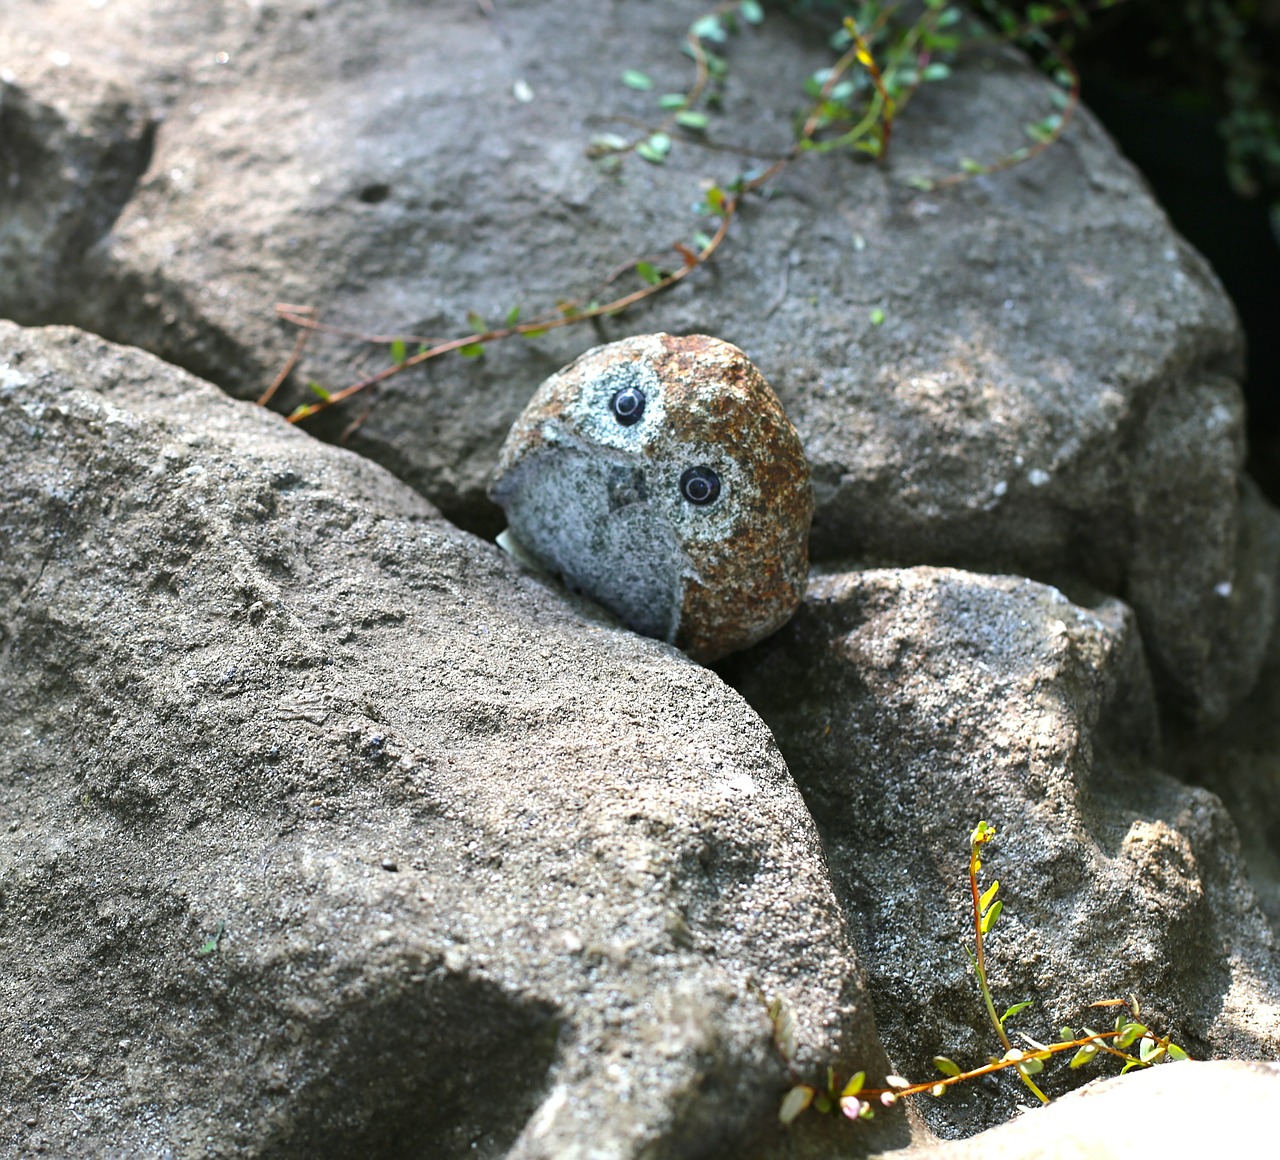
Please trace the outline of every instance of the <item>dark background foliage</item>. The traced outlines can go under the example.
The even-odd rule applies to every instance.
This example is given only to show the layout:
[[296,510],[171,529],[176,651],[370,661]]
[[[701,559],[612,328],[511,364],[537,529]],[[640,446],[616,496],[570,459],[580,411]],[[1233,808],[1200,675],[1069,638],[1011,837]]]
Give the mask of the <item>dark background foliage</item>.
[[1280,502],[1280,0],[1131,0],[1092,16],[1088,26],[1077,33],[1072,55],[1082,74],[1083,98],[1147,179],[1178,230],[1211,261],[1236,306],[1248,338],[1248,367],[1245,388],[1249,406],[1250,470],[1274,502]]

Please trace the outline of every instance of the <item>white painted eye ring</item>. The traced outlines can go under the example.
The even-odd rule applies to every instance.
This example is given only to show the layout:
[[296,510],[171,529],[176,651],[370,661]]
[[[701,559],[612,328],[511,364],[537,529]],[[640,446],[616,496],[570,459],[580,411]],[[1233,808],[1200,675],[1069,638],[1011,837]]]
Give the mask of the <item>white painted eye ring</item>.
[[706,506],[715,502],[721,491],[721,483],[717,472],[704,465],[698,465],[685,470],[680,479],[680,491],[685,499],[696,506]]
[[644,393],[638,387],[630,386],[617,391],[610,402],[610,408],[618,423],[623,426],[631,426],[640,420],[645,410],[646,400]]

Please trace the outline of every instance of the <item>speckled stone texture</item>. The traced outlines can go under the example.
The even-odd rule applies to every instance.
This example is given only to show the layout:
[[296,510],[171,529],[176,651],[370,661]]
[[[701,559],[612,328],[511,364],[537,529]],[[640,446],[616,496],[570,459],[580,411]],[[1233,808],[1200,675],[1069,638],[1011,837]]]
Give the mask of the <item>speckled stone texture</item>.
[[[984,855],[986,882],[999,880],[1005,912],[985,947],[997,1010],[1027,999],[1035,1004],[1008,1025],[1046,1043],[1064,1025],[1091,1024],[1090,1002],[1136,994],[1151,1025],[1168,1032],[1196,1058],[1276,1058],[1280,1053],[1280,958],[1240,855],[1236,832],[1219,798],[1163,773],[1155,705],[1132,610],[1109,598],[1086,608],[1046,585],[1023,579],[923,567],[816,576],[796,616],[777,635],[720,666],[767,721],[816,819],[867,971],[880,1031],[892,1061],[904,1076],[927,1078],[939,1053],[973,1066],[999,1051],[962,945],[971,940],[972,918],[967,876],[969,833],[980,818],[999,831]],[[1010,1076],[921,1104],[931,1126],[942,1135],[967,1134],[1006,1119],[1028,1095]],[[1057,1095],[1087,1074],[1045,1067],[1046,1090]]]
[[802,1068],[883,1060],[814,826],[766,728],[712,671],[553,595],[495,548],[451,527],[427,502],[367,460],[327,446],[151,357],[70,330],[26,331],[0,322],[0,1045],[0,1156],[343,1157],[506,1157],[536,1160],[744,1155],[749,1142],[772,1141],[787,1071],[773,1045],[765,998],[782,997],[797,1012]]
[[495,473],[490,495],[504,509],[518,544],[576,591],[592,597],[637,631],[675,644],[703,663],[754,643],[786,623],[803,596],[808,570],[807,542],[813,509],[808,467],[798,436],[762,375],[738,348],[711,337],[657,334],[635,337],[591,350],[543,383],[511,430]]
[[[945,83],[925,86],[899,115],[884,165],[837,154],[804,158],[766,199],[748,198],[717,260],[673,290],[623,315],[494,346],[481,359],[442,359],[399,376],[316,429],[335,438],[363,417],[349,444],[389,467],[467,529],[492,536],[502,519],[484,492],[505,435],[538,383],[589,346],[642,332],[715,335],[739,346],[764,370],[800,434],[814,473],[813,560],[945,565],[1027,575],[1063,586],[1081,580],[1132,604],[1164,702],[1198,724],[1220,720],[1252,685],[1275,614],[1274,578],[1248,549],[1254,535],[1241,502],[1240,336],[1229,301],[1206,263],[1175,234],[1146,188],[1086,111],[1076,116],[1061,143],[1025,165],[945,191],[920,192],[911,179],[954,172],[966,156],[989,161],[1025,143],[1025,122],[1053,111],[1052,86],[1012,53],[967,57]],[[138,118],[158,121],[153,152],[130,146],[147,166],[113,221],[84,199],[82,244],[59,248],[59,283],[76,291],[46,310],[49,257],[18,246],[0,284],[0,314],[74,324],[150,350],[243,397],[256,398],[284,362],[294,334],[274,320],[273,302],[311,303],[327,322],[365,332],[466,335],[468,310],[496,320],[517,304],[527,318],[567,297],[601,297],[603,278],[640,255],[664,265],[710,220],[692,212],[708,181],[728,182],[755,162],[679,139],[662,167],[632,156],[614,173],[586,156],[592,136],[660,118],[654,95],[685,88],[693,72],[682,39],[706,0],[507,0],[490,8],[472,1],[211,0],[182,6],[151,0],[6,0],[0,12],[0,51],[16,100],[50,111],[45,144],[87,138],[95,151],[142,139]],[[777,157],[791,142],[805,78],[833,61],[825,34],[771,6],[761,28],[745,28],[722,47],[730,69],[705,138]],[[377,368],[365,347],[314,340],[280,406],[312,399],[306,379],[335,389]],[[648,72],[656,87],[644,94],[619,83],[628,67]],[[108,74],[131,96],[133,111],[121,108],[95,78]],[[103,93],[97,117],[65,95]],[[84,188],[49,169],[57,190]],[[43,221],[40,195],[23,203]]]

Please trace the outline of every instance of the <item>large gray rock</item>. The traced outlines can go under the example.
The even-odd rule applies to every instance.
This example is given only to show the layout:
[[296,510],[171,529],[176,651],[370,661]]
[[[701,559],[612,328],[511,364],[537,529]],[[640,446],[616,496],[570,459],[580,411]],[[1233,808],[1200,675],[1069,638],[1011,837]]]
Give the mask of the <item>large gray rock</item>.
[[544,589],[494,548],[445,523],[427,502],[368,461],[325,445],[149,356],[67,329],[28,331],[0,323],[0,959],[0,1156],[349,1156],[672,1157],[744,1154],[743,1135],[770,1141],[787,1072],[775,1048],[765,1000],[783,998],[798,1019],[800,1069],[884,1065],[814,826],[766,728],[715,674]]
[[[773,200],[748,204],[721,259],[670,295],[598,326],[495,347],[481,360],[444,359],[394,379],[328,428],[334,436],[363,415],[351,441],[475,531],[498,529],[483,489],[505,431],[541,379],[587,346],[639,330],[713,333],[739,344],[766,372],[798,426],[814,469],[818,508],[813,544],[817,557],[954,565],[1088,583],[1132,603],[1161,689],[1192,721],[1218,721],[1256,678],[1258,650],[1235,646],[1267,637],[1274,614],[1266,563],[1250,555],[1236,481],[1241,460],[1240,337],[1230,306],[1207,265],[1175,235],[1139,180],[1087,114],[1079,114],[1062,143],[1029,164],[940,193],[918,193],[908,179],[953,171],[964,156],[990,160],[1019,145],[1030,110],[1052,109],[1047,85],[1012,56],[986,56],[919,93],[899,119],[888,165],[812,156],[786,174]],[[82,268],[69,320],[156,352],[243,396],[256,396],[282,363],[293,336],[272,319],[275,301],[313,303],[329,322],[368,332],[457,336],[470,309],[498,319],[515,303],[528,314],[590,289],[622,260],[665,252],[707,223],[690,212],[702,179],[730,179],[741,162],[681,141],[663,168],[632,157],[614,174],[585,157],[589,137],[626,116],[656,119],[653,96],[624,89],[617,78],[629,66],[651,72],[658,92],[681,89],[691,71],[678,46],[702,0],[660,6],[586,0],[484,6],[461,0],[410,8],[398,3],[205,3],[188,12],[142,0],[87,7],[78,0],[11,0],[0,19],[0,34],[69,53],[68,76],[96,57],[166,110],[151,166],[111,234]],[[772,157],[787,147],[804,77],[832,59],[819,38],[778,14],[726,46],[732,66],[708,136]],[[335,388],[378,367],[357,346],[315,342],[298,375]],[[0,306],[31,299],[42,267],[18,264]]]
[[[1280,980],[1274,939],[1246,877],[1232,824],[1218,799],[1158,771],[1158,720],[1131,611],[1109,598],[1092,610],[1070,603],[1058,590],[1026,580],[920,567],[818,577],[796,618],[777,636],[722,666],[768,722],[817,820],[865,967],[883,1041],[898,1071],[915,1081],[929,1078],[934,1054],[974,1067],[1000,1051],[961,944],[973,941],[967,838],[979,818],[994,824],[999,835],[984,857],[983,885],[999,880],[1005,910],[986,946],[997,1010],[1033,1000],[1009,1025],[1047,1043],[1064,1026],[1094,1025],[1115,1015],[1088,1009],[1091,1002],[1138,995],[1149,1024],[1168,1033],[1195,1057],[1275,1058],[1280,1051]],[[1001,1082],[963,1087],[925,1110],[932,1128],[943,1134],[965,1134],[1007,1117],[1028,1095],[1011,1075]],[[1083,1074],[1062,1068],[1044,1083],[1052,1095]]]

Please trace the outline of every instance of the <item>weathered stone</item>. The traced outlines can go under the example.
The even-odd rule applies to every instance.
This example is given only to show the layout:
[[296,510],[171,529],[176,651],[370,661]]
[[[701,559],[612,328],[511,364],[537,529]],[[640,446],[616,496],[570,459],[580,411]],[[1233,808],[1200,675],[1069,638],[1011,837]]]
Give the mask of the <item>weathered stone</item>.
[[799,1021],[799,1068],[883,1062],[813,824],[764,726],[735,692],[670,647],[617,628],[523,575],[499,550],[451,527],[420,497],[367,460],[325,445],[151,357],[69,330],[25,331],[0,323],[0,937],[0,1155],[137,1155],[634,1157],[743,1156],[743,1136],[771,1139],[788,1074],[774,1046],[766,999],[784,998]]
[[[988,161],[1021,144],[1030,109],[1052,110],[1048,85],[1011,55],[972,58],[944,84],[925,86],[898,117],[887,165],[830,154],[793,165],[768,203],[749,199],[713,267],[623,317],[492,347],[482,360],[439,360],[390,380],[330,426],[334,436],[363,416],[350,440],[475,531],[499,530],[483,488],[506,431],[539,381],[588,346],[640,330],[715,334],[742,347],[774,386],[799,430],[815,473],[815,558],[954,565],[1090,583],[1133,604],[1160,688],[1193,721],[1217,721],[1257,674],[1255,653],[1228,645],[1269,635],[1271,611],[1242,552],[1236,477],[1240,460],[1239,333],[1229,304],[1206,264],[1175,235],[1137,177],[1086,113],[1078,114],[1061,143],[1022,167],[925,194],[908,181],[954,171],[966,156]],[[652,97],[618,84],[625,67],[644,68],[659,92],[681,89],[691,72],[679,45],[701,2],[654,6],[592,0],[504,4],[489,15],[470,0],[442,0],[423,10],[387,0],[365,4],[209,2],[188,13],[138,0],[89,9],[78,0],[9,0],[0,28],[70,52],[69,76],[91,52],[169,109],[151,168],[85,280],[72,321],[152,350],[244,396],[257,396],[283,362],[293,336],[272,319],[274,301],[312,303],[328,322],[372,333],[465,334],[469,309],[497,319],[518,303],[526,318],[570,295],[602,296],[598,281],[631,257],[660,254],[708,224],[690,211],[705,181],[731,179],[739,162],[680,140],[663,167],[631,157],[613,174],[585,156],[600,128],[630,130],[622,118],[660,119]],[[775,14],[724,46],[731,67],[707,136],[773,157],[787,148],[805,77],[831,61],[823,39]],[[377,368],[360,347],[314,341],[297,376],[334,388]],[[32,271],[16,270],[15,297],[31,296]]]
[[495,472],[490,495],[504,508],[515,545],[578,591],[594,598],[638,631],[674,644],[705,663],[755,643],[785,623],[802,599],[808,574],[807,547],[813,504],[807,464],[798,437],[771,389],[740,349],[710,337],[657,334],[636,337],[591,350],[545,382],[512,427]]
[[[997,1011],[1027,999],[1036,1004],[1009,1023],[1045,1043],[1065,1024],[1080,1028],[1115,1016],[1088,1009],[1091,1002],[1138,995],[1145,1020],[1197,1057],[1275,1057],[1280,1048],[1280,989],[1274,940],[1245,875],[1232,824],[1218,799],[1158,772],[1158,725],[1133,616],[1125,606],[1105,598],[1093,611],[1071,603],[1057,590],[1031,581],[924,567],[817,577],[793,622],[772,638],[722,666],[769,724],[817,820],[868,976],[883,1041],[897,1070],[913,1080],[929,1078],[934,1054],[974,1067],[1000,1051],[961,944],[972,940],[972,903],[967,877],[969,833],[981,818],[995,825],[999,836],[984,856],[983,884],[998,880],[1005,910],[985,946]],[[969,1086],[923,1108],[932,1127],[944,1135],[965,1134],[1005,1118],[1029,1096],[1011,1076],[1002,1082]],[[1051,1092],[1065,1080],[1044,1079]]]
[[[1239,827],[1242,849],[1250,867],[1250,876],[1274,930],[1280,931],[1280,654],[1280,635],[1268,642],[1259,640],[1241,642],[1242,648],[1269,648],[1267,661],[1255,688],[1216,729],[1198,733],[1172,721],[1167,727],[1164,762],[1172,773],[1188,782],[1204,787],[1220,797]],[[1257,551],[1273,553],[1280,538],[1280,522],[1269,507],[1251,492],[1246,494],[1246,510],[1256,517],[1248,522]]]
[[[127,81],[91,61],[72,69],[64,51],[39,52],[0,35],[0,187],[0,317],[47,321],[78,309],[74,299],[87,251],[107,234],[150,161],[155,123]],[[22,72],[22,85],[17,84],[17,68]]]

